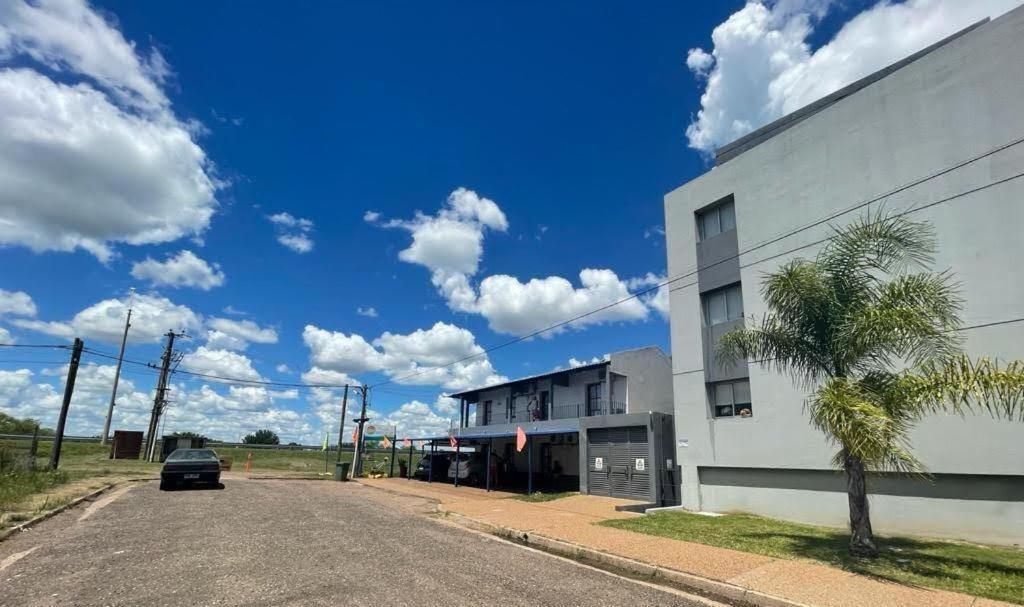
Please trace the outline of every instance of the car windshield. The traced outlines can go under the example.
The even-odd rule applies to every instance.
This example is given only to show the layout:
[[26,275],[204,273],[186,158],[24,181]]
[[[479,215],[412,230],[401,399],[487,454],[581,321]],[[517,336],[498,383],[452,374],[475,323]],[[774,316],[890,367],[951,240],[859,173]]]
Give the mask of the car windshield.
[[197,450],[177,450],[171,453],[168,457],[168,461],[195,460],[218,459],[214,451],[207,449],[199,449]]

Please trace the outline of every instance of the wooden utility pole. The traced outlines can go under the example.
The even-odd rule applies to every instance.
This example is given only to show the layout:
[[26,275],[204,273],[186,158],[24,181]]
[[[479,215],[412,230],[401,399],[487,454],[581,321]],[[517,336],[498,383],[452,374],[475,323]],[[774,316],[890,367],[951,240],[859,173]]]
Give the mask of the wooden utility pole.
[[360,388],[361,394],[361,410],[360,417],[356,420],[358,424],[358,430],[355,444],[353,464],[353,478],[357,477],[362,474],[362,459],[364,431],[364,425],[367,420],[366,416],[367,396],[368,388],[365,384]]
[[172,330],[166,334],[167,342],[162,359],[161,370],[159,375],[149,427],[146,448],[143,457],[148,461],[153,461],[156,443],[156,434],[158,430],[159,419],[165,402],[165,396],[173,353],[173,346],[176,335]]
[[340,463],[342,458],[342,447],[344,435],[345,418],[346,414],[349,387],[346,383],[344,387],[343,399],[340,419],[339,432],[337,462]]
[[73,393],[82,351],[84,345],[82,340],[76,337],[73,344],[71,358],[65,384],[65,390],[60,413],[53,442],[49,465],[50,471],[58,468],[65,426],[69,408]]
[[120,374],[129,330],[132,311],[132,303],[135,290],[133,287],[129,293],[129,300],[126,321],[118,358],[115,371],[111,396],[107,414],[105,420],[100,444],[104,446],[107,442],[115,404]]

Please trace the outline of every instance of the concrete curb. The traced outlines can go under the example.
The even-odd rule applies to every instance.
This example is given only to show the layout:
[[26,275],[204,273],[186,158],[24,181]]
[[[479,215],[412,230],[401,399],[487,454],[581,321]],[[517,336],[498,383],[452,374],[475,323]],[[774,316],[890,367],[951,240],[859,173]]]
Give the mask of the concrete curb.
[[18,525],[0,533],[0,541],[3,541],[18,532],[25,531],[33,526],[58,514],[74,507],[85,501],[95,497],[116,486],[119,483],[111,483],[86,495],[79,497],[64,505],[46,512]]
[[653,565],[519,530],[499,526],[447,510],[439,505],[437,510],[447,519],[461,526],[480,532],[486,533],[534,547],[538,549],[616,572],[623,572],[656,584],[661,584],[695,592],[712,599],[729,602],[736,602],[757,607],[811,607],[806,604],[762,593],[726,582],[719,581],[688,573]]

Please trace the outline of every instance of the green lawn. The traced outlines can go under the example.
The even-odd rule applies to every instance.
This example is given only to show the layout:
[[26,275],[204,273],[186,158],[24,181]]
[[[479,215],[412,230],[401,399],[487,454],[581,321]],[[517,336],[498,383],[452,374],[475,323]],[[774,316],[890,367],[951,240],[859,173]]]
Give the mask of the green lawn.
[[543,502],[552,501],[563,498],[578,495],[578,492],[573,492],[569,491],[546,493],[537,491],[531,494],[525,494],[513,496],[511,499],[515,499],[528,502]]
[[875,559],[856,559],[847,553],[848,533],[841,530],[792,523],[744,514],[710,517],[684,512],[669,512],[627,519],[604,521],[600,524],[621,529],[782,558],[805,558],[854,572],[897,582],[951,590],[1024,605],[1024,550],[920,538],[877,536],[881,555]]

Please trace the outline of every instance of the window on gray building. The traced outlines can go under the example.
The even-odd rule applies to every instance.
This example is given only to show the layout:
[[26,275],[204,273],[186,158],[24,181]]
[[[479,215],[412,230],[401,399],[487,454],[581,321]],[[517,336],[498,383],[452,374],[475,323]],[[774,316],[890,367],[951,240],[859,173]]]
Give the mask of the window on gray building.
[[708,385],[709,395],[714,417],[752,417],[752,408],[749,381],[745,380],[727,382],[720,382]]
[[730,196],[728,201],[697,213],[697,220],[699,236],[700,240],[704,240],[735,229],[736,228],[734,204]]
[[704,320],[706,326],[711,326],[739,319],[743,317],[742,289],[740,283],[706,293],[701,295]]

